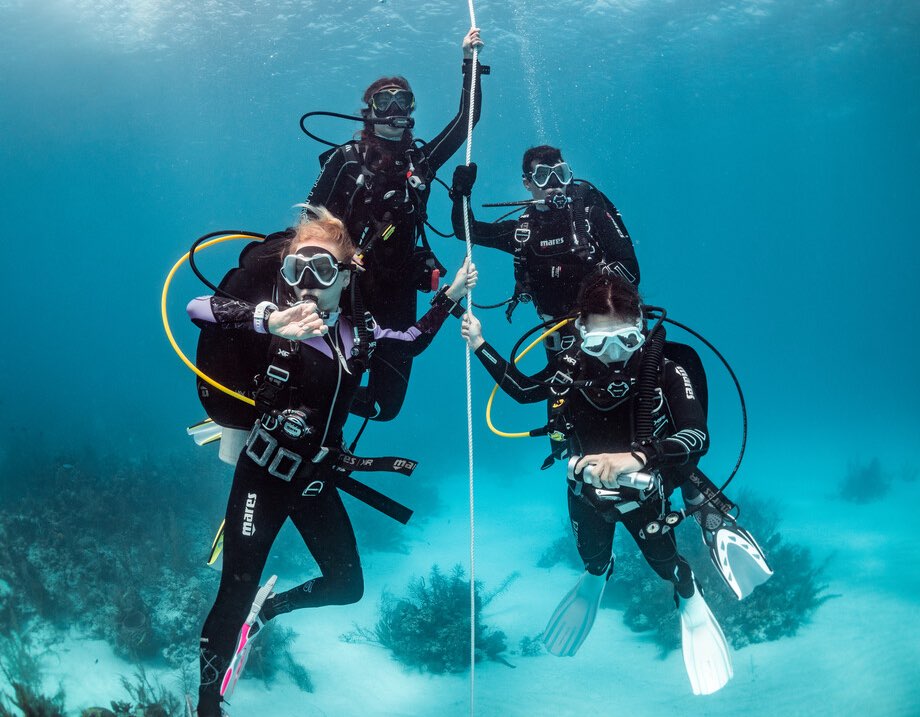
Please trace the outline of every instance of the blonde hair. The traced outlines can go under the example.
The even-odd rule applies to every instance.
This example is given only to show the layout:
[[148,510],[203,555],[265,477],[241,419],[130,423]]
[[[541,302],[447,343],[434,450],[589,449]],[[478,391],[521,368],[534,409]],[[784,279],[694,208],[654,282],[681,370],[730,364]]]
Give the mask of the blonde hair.
[[300,220],[294,228],[295,232],[285,250],[285,254],[295,252],[302,247],[317,242],[332,244],[340,255],[338,260],[348,260],[353,256],[357,249],[343,222],[324,207],[305,204],[294,205],[303,209]]

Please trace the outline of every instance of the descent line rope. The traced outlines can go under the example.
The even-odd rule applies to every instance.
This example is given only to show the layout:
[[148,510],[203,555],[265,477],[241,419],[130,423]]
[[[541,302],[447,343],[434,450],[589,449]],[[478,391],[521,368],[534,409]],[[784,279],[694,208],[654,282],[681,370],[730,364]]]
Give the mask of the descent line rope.
[[[470,602],[470,716],[475,714],[475,678],[476,623],[475,552],[475,505],[473,427],[471,375],[471,351],[467,344],[465,356],[467,413],[469,482],[469,516]],[[478,76],[478,48],[473,46],[470,98],[467,129],[466,158],[466,165],[470,165],[472,153],[473,125]],[[469,197],[463,196],[464,224],[467,260],[472,261],[472,246],[470,238]],[[477,28],[473,0],[468,0],[471,28]],[[473,301],[472,290],[467,295],[467,308],[472,307]]]

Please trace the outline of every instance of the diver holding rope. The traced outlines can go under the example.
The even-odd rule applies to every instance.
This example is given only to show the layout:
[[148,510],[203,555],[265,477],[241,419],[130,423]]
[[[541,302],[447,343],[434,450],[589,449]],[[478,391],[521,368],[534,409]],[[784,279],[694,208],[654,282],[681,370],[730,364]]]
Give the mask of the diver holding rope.
[[[358,245],[357,257],[365,270],[358,280],[367,309],[384,324],[403,331],[416,320],[418,291],[436,291],[445,271],[428,244],[426,227],[440,234],[427,221],[427,203],[437,171],[461,147],[467,137],[467,118],[472,100],[474,109],[473,122],[478,122],[481,105],[481,83],[476,81],[476,98],[471,98],[472,77],[489,73],[489,68],[473,61],[473,49],[484,46],[478,28],[471,28],[463,40],[463,84],[458,114],[428,143],[414,138],[412,131],[416,98],[406,78],[387,75],[376,80],[365,90],[360,118],[364,126],[357,138],[320,155],[322,169],[305,203],[324,206],[343,220]],[[368,384],[357,393],[351,413],[378,421],[390,420],[398,414],[405,397],[413,359],[381,346],[370,359]],[[312,137],[331,145],[307,131],[303,120],[310,115],[335,113],[308,113],[301,121],[301,128]]]
[[646,332],[640,298],[633,284],[609,273],[592,276],[583,287],[576,303],[578,343],[556,353],[546,368],[529,378],[485,341],[479,320],[468,311],[460,329],[470,348],[503,391],[520,403],[551,401],[565,436],[569,459],[567,489],[569,515],[585,573],[558,606],[543,633],[544,644],[554,656],[572,656],[578,651],[593,625],[604,588],[614,569],[612,551],[614,528],[620,522],[633,537],[648,564],[662,579],[672,582],[680,616],[684,660],[694,694],[709,694],[722,688],[733,675],[729,649],[718,623],[703,599],[688,562],[678,553],[669,498],[674,489],[686,480],[710,446],[705,410],[685,369],[664,357],[661,320]]

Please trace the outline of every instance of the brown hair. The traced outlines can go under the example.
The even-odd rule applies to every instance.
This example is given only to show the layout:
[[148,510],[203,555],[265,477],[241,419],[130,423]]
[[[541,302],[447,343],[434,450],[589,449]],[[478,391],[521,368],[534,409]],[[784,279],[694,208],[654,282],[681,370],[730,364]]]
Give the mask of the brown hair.
[[335,246],[339,261],[347,261],[355,254],[356,247],[344,223],[324,207],[305,204],[300,206],[305,209],[299,222],[294,228],[294,234],[285,247],[284,254],[295,253],[301,247],[317,242],[328,244]]
[[611,314],[625,321],[638,321],[642,311],[641,299],[637,289],[634,285],[619,276],[607,273],[596,273],[586,279],[580,290],[576,306],[582,321],[589,315],[604,315]]

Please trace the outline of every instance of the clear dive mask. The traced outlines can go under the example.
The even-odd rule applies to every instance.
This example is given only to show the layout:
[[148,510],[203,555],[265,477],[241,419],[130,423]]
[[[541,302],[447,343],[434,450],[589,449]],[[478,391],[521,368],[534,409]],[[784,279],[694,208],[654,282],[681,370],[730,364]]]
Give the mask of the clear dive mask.
[[338,261],[331,253],[324,249],[312,246],[300,247],[297,252],[284,257],[280,272],[286,283],[293,287],[299,286],[306,289],[328,288],[335,283],[341,271],[350,270],[352,265]]
[[554,165],[538,164],[534,165],[533,169],[530,173],[530,181],[539,188],[545,188],[549,183],[552,177],[555,176],[560,186],[567,186],[573,181],[573,173],[567,162],[561,162]]
[[645,337],[641,329],[641,317],[635,325],[609,330],[600,330],[588,331],[579,318],[576,322],[576,326],[582,338],[581,350],[586,354],[595,357],[605,357],[612,362],[621,362],[626,360],[644,344]]

